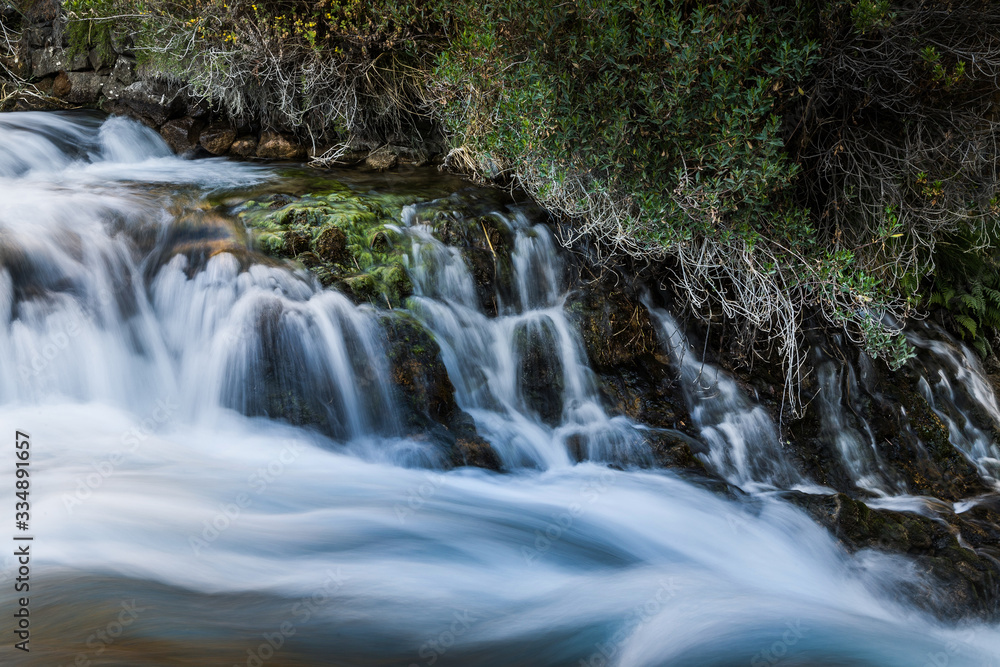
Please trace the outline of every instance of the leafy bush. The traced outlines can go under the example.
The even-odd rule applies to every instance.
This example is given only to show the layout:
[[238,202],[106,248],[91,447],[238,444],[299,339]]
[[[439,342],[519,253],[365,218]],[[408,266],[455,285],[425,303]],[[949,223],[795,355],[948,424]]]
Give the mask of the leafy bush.
[[[296,131],[318,144],[332,144],[330,159],[358,137],[379,144],[398,134],[424,131],[428,117],[441,123],[452,141],[450,165],[524,190],[566,220],[564,241],[595,236],[612,255],[624,253],[665,268],[681,301],[700,317],[722,315],[750,333],[750,340],[775,346],[785,365],[787,397],[794,404],[803,322],[815,313],[894,366],[903,363],[911,352],[893,322],[903,323],[921,304],[953,308],[955,326],[974,338],[992,321],[990,294],[997,272],[989,252],[998,186],[997,132],[992,112],[1000,71],[994,35],[1000,28],[1000,8],[985,0],[957,4],[939,0],[700,0],[584,0],[559,4],[543,0],[295,0],[254,4],[246,0],[69,0],[80,20],[105,22],[110,11],[133,18],[115,20],[115,29],[130,29],[145,69],[181,80],[234,118]],[[976,253],[960,272],[947,262],[951,247]]]

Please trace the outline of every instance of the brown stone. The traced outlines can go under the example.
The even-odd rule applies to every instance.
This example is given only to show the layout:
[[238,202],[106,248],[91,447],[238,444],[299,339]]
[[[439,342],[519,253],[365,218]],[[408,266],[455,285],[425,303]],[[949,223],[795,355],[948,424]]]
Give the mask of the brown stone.
[[253,156],[255,154],[258,144],[257,138],[252,136],[246,136],[235,139],[230,148],[230,153],[235,156],[244,158]]
[[365,161],[366,165],[371,168],[380,171],[384,171],[396,167],[398,163],[398,155],[387,150],[380,150],[370,154]]
[[226,125],[213,124],[204,129],[201,133],[199,139],[199,144],[209,152],[216,155],[222,155],[228,152],[236,139],[236,131]]
[[52,88],[52,95],[56,97],[63,98],[71,92],[71,84],[68,76],[65,71],[60,71],[56,76]]
[[175,152],[180,154],[194,149],[197,144],[198,130],[200,129],[198,121],[190,117],[184,117],[184,118],[168,121],[160,128],[160,134],[171,148]]
[[256,155],[261,158],[286,160],[301,159],[305,154],[304,148],[295,141],[294,137],[282,133],[264,132],[257,147]]

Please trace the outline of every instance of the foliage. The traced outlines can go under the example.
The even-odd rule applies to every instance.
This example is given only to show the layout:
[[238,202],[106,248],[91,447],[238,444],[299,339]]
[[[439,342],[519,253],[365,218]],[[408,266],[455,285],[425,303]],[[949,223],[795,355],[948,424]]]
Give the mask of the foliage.
[[[611,255],[627,254],[667,270],[680,301],[699,317],[722,315],[746,332],[746,342],[759,352],[772,345],[786,366],[786,397],[794,405],[803,321],[816,314],[895,367],[911,354],[898,329],[921,307],[948,307],[956,328],[980,345],[982,326],[993,326],[989,289],[998,289],[992,251],[1000,190],[994,103],[1000,67],[994,36],[1000,29],[1000,7],[986,0],[954,3],[943,0],[700,0],[581,0],[559,4],[544,0],[288,0],[255,4],[246,0],[69,0],[78,21],[115,21],[115,30],[129,30],[144,68],[185,83],[234,119],[297,131],[334,159],[353,142],[385,143],[400,133],[421,133],[433,118],[445,128],[453,146],[447,163],[483,178],[522,188],[565,220],[563,242],[594,236]],[[952,251],[971,255],[964,264],[949,258]]]
[[121,8],[117,6],[115,0],[64,0],[63,7],[68,16],[67,35],[70,58],[79,53],[87,53],[94,48],[104,61],[113,61],[115,54],[112,40],[114,23],[106,18],[117,14]]
[[[959,334],[962,338],[970,341],[983,357],[994,351],[989,339],[1000,333],[1000,252],[995,241],[972,238],[967,234],[940,239],[936,246],[935,264],[937,268],[933,280],[928,303],[932,306],[940,306],[946,313],[952,324],[951,329]],[[988,243],[989,251],[970,252],[969,249],[984,245],[984,240]]]

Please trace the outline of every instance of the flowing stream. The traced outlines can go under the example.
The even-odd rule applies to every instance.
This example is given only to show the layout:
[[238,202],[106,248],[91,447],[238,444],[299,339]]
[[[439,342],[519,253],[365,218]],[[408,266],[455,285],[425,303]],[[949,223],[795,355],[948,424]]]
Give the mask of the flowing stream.
[[[126,119],[47,113],[0,114],[0,423],[9,440],[17,429],[31,434],[31,653],[0,645],[0,663],[30,665],[448,665],[897,666],[1000,665],[1000,630],[991,624],[942,622],[908,604],[902,590],[925,583],[910,559],[865,550],[849,556],[826,531],[774,490],[817,487],[784,453],[775,424],[727,375],[695,358],[670,313],[652,308],[705,444],[707,466],[745,492],[723,495],[692,478],[656,466],[639,424],[608,412],[565,303],[571,288],[549,229],[514,205],[492,213],[513,237],[511,289],[497,295],[496,314],[484,311],[463,256],[436,238],[420,202],[399,208],[398,225],[415,291],[405,308],[434,335],[460,408],[499,455],[504,473],[469,467],[445,470],[439,443],[407,434],[392,383],[378,311],[322,286],[303,269],[262,256],[226,211],[259,190],[282,191],[278,168],[219,159],[185,160],[173,156],[156,134]],[[987,476],[996,475],[997,446],[956,417],[970,400],[997,404],[991,392],[960,372],[969,366],[928,343],[930,353],[956,366],[924,381],[936,410],[954,423],[955,443]],[[903,494],[880,470],[864,428],[837,417],[842,400],[831,395],[825,427],[844,433],[840,447],[859,485]],[[3,636],[11,643],[17,561],[6,548],[0,580]],[[543,406],[521,380],[540,350],[554,389]],[[322,430],[271,415],[275,400],[304,396],[287,407],[320,416]],[[14,458],[1,464],[4,513],[13,534]]]

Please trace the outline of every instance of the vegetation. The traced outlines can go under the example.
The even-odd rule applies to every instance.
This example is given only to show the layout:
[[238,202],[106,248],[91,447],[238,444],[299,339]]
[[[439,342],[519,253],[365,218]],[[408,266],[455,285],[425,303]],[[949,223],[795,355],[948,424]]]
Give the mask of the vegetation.
[[[745,333],[746,344],[762,354],[776,350],[786,367],[787,399],[795,406],[802,330],[808,321],[836,325],[872,354],[899,366],[911,353],[897,328],[927,307],[947,308],[953,328],[985,351],[999,321],[992,291],[1000,288],[994,244],[998,209],[996,95],[1000,61],[1000,6],[985,0],[957,3],[940,0],[676,0],[581,0],[562,4],[544,0],[293,0],[253,4],[247,0],[67,0],[66,7],[76,22],[110,25],[129,34],[144,68],[186,83],[235,119],[294,130],[336,158],[353,140],[388,141],[394,134],[426,132],[431,119],[443,126],[453,145],[448,164],[483,178],[522,188],[571,223],[563,241],[595,236],[612,257],[626,254],[659,267],[689,310],[704,319],[721,315]],[[87,47],[102,32],[87,28]],[[70,35],[83,41],[79,26]]]

